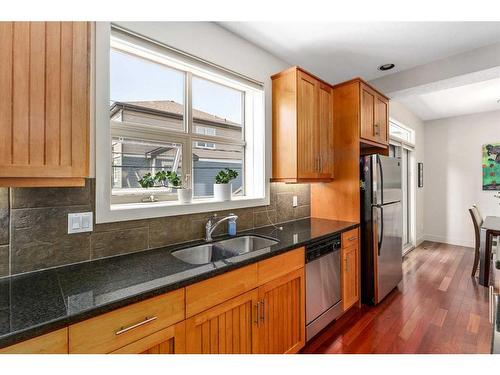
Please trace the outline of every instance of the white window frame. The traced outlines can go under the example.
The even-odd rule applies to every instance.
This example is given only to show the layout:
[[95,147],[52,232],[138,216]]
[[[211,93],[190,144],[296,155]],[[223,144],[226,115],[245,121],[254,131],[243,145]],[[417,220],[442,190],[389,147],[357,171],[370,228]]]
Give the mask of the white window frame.
[[[228,202],[216,202],[213,198],[203,199],[193,199],[193,203],[183,204],[176,200],[166,200],[143,203],[123,201],[112,203],[111,180],[111,137],[116,133],[109,118],[109,79],[110,75],[109,56],[111,45],[111,24],[106,22],[98,22],[96,26],[95,61],[95,101],[96,139],[96,222],[99,223],[149,218],[260,206],[269,204],[269,182],[266,178],[266,136],[263,85],[216,67],[199,59],[161,45],[153,45],[150,40],[144,40],[144,44],[151,56],[168,61],[170,67],[180,67],[184,71],[188,70],[187,79],[194,75],[241,91],[243,87],[245,93],[244,118],[244,139],[240,142],[246,148],[243,159],[245,175],[242,177],[246,196],[237,196]],[[223,138],[197,134],[190,131],[179,137],[179,132],[164,129],[152,126],[139,128],[131,124],[120,123],[120,135],[135,138],[142,132],[140,139],[162,141],[168,133],[168,141],[183,143],[183,171],[192,171],[192,162],[191,147],[184,143],[198,140],[216,144],[225,143]],[[186,109],[187,127],[192,126],[192,114]],[[228,140],[228,143],[235,145],[235,140]],[[126,48],[126,38],[122,39],[125,43],[121,47]],[[134,46],[138,39],[133,36]],[[185,162],[190,168],[184,169]],[[188,89],[185,95],[191,95]]]

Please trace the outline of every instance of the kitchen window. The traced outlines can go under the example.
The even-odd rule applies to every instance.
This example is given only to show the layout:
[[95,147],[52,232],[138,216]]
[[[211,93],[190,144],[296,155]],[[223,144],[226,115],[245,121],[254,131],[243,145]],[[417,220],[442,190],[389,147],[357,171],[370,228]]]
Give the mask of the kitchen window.
[[[102,215],[97,212],[97,222],[160,216],[267,204],[265,176],[265,146],[260,139],[265,139],[263,86],[197,60],[116,27],[108,30],[108,59],[109,79],[108,134],[98,127],[97,134],[108,136],[107,157],[101,157],[105,150],[97,146],[97,197],[108,207]],[[182,204],[178,200],[176,190],[167,184],[146,189],[138,182],[145,176],[164,170],[177,172],[184,186],[193,189],[193,203]],[[216,173],[228,167],[238,172],[238,177],[232,181],[233,200],[229,202],[215,202],[213,187]],[[100,184],[104,177],[109,180],[109,190]],[[154,202],[146,202],[147,197],[154,194]],[[102,166],[100,158],[108,165]]]

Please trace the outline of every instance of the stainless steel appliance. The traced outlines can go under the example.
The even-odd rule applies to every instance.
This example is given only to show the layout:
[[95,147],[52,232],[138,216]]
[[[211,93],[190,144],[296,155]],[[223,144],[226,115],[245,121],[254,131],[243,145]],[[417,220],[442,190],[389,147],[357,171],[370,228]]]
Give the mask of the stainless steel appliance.
[[340,235],[335,235],[306,246],[306,340],[310,340],[314,336],[342,313],[341,294],[341,263],[340,256],[341,242]]
[[362,273],[362,302],[370,304],[377,304],[390,292],[395,288],[402,278],[402,227],[403,219],[401,205],[401,170],[400,159],[379,155],[362,156],[360,165],[361,179],[361,230],[362,246],[361,251]]

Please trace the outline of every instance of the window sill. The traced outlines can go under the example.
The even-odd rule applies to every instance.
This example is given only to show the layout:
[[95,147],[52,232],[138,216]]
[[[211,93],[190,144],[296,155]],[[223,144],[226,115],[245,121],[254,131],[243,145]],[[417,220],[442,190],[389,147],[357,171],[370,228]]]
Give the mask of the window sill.
[[96,223],[103,223],[121,221],[144,219],[160,217],[199,213],[262,206],[269,204],[269,197],[254,198],[250,197],[233,197],[232,201],[215,201],[212,199],[195,199],[190,203],[182,203],[178,201],[167,201],[153,202],[113,204],[108,207],[101,209],[97,208],[96,217]]

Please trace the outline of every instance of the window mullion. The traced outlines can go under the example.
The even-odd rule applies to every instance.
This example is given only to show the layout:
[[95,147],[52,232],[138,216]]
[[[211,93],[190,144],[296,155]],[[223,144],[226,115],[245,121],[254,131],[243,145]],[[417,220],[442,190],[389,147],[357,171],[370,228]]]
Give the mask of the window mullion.
[[183,170],[187,172],[189,176],[188,184],[190,188],[194,188],[193,179],[194,178],[192,158],[192,139],[191,137],[193,130],[192,99],[192,72],[186,72],[185,87],[185,112],[186,126],[187,138],[186,151],[183,158]]

